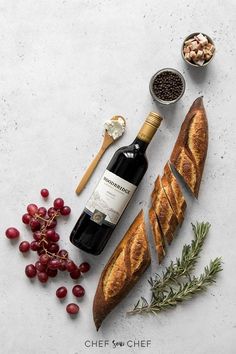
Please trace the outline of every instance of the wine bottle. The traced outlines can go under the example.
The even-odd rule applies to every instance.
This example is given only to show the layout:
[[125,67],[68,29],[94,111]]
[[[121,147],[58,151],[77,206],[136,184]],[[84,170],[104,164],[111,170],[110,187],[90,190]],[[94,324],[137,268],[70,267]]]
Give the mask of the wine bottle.
[[104,248],[120,218],[136,189],[143,177],[148,167],[148,163],[145,152],[149,143],[160,125],[162,119],[157,113],[151,112],[146,119],[137,136],[131,145],[119,148],[115,153],[112,158],[89,200],[71,233],[70,240],[75,246],[89,253],[96,255],[100,254]]

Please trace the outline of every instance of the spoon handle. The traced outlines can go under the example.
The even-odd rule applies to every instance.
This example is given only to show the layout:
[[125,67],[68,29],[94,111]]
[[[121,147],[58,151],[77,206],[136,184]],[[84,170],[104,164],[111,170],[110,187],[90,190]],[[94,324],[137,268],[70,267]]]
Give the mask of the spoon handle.
[[81,180],[76,189],[76,193],[79,195],[86,185],[96,167],[99,161],[103,155],[106,149],[103,145],[102,145],[100,149],[97,154],[93,160],[90,164],[83,176]]

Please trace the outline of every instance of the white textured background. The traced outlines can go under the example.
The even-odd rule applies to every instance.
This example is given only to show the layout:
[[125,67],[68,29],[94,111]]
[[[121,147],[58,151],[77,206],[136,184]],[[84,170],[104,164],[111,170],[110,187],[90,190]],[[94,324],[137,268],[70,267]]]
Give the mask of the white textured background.
[[[0,182],[1,238],[0,251],[1,267],[0,302],[1,354],[104,353],[211,354],[235,354],[236,316],[236,287],[235,278],[236,260],[235,185],[236,173],[235,148],[236,130],[235,61],[236,5],[234,1],[162,0],[137,1],[41,0],[0,0]],[[153,249],[153,263],[139,283],[121,304],[111,314],[97,335],[92,319],[91,305],[100,272],[121,237],[142,205],[146,211],[154,179],[160,173],[170,154],[182,121],[193,100],[203,94],[209,121],[209,147],[199,200],[195,201],[188,195],[188,208],[184,224],[169,252],[165,263],[179,255],[183,244],[192,240],[190,221],[209,220],[212,227],[196,272],[198,274],[211,258],[222,255],[224,262],[224,271],[220,275],[216,286],[211,287],[207,293],[178,308],[155,317],[127,317],[125,313],[141,295],[149,296],[149,288],[146,280],[158,269]],[[80,253],[68,241],[69,234],[93,188],[116,148],[131,142],[147,114],[152,110],[158,110],[166,117],[148,151],[149,169],[132,202],[102,255],[95,257]],[[21,239],[29,239],[30,235],[20,221],[26,205],[30,202],[42,203],[39,192],[42,187],[47,187],[51,193],[48,206],[56,196],[62,196],[74,211],[68,221],[60,224],[63,246],[67,247],[77,261],[88,260],[93,266],[91,271],[81,282],[86,290],[86,296],[81,302],[81,311],[77,319],[71,320],[64,310],[66,303],[73,300],[71,293],[63,305],[54,296],[57,287],[65,283],[71,289],[72,279],[60,277],[43,286],[36,281],[32,283],[24,276],[24,266],[35,259],[34,254],[24,257],[4,236],[5,229],[13,225],[21,229]],[[107,152],[84,193],[78,198],[74,192],[77,182],[100,145],[103,121],[115,114],[123,114],[127,119],[128,125],[126,135]],[[180,103],[170,107],[158,107],[153,103],[148,90],[149,79],[158,69],[169,66],[179,69],[184,75],[187,83],[186,92]],[[180,49],[183,38],[190,33],[202,30],[215,40],[217,51],[214,61],[204,70],[189,69],[181,58]],[[140,339],[152,339],[151,348],[88,349],[83,345],[86,339],[103,339],[121,341]]]

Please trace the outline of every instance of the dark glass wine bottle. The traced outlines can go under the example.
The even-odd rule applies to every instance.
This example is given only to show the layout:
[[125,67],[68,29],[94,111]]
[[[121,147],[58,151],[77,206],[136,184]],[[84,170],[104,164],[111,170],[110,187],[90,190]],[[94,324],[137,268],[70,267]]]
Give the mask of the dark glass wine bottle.
[[128,146],[122,147],[115,152],[103,175],[86,205],[84,210],[72,231],[70,237],[70,241],[77,247],[89,253],[96,255],[100,254],[104,248],[127,205],[144,175],[148,166],[148,162],[145,153],[147,147],[159,126],[162,119],[157,113],[151,112],[148,116],[134,141]]

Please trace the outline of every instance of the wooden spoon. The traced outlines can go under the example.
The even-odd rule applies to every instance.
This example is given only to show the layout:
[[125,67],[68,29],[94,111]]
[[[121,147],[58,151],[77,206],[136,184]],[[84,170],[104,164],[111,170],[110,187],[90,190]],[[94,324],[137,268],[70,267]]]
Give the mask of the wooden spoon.
[[[79,195],[86,185],[91,176],[95,169],[99,161],[107,149],[115,140],[108,134],[107,130],[105,130],[104,137],[101,148],[100,149],[95,157],[87,169],[82,178],[76,189],[76,193]],[[124,117],[120,116],[114,116],[110,119],[113,120],[118,120],[120,117],[123,121],[126,126],[126,122]]]

